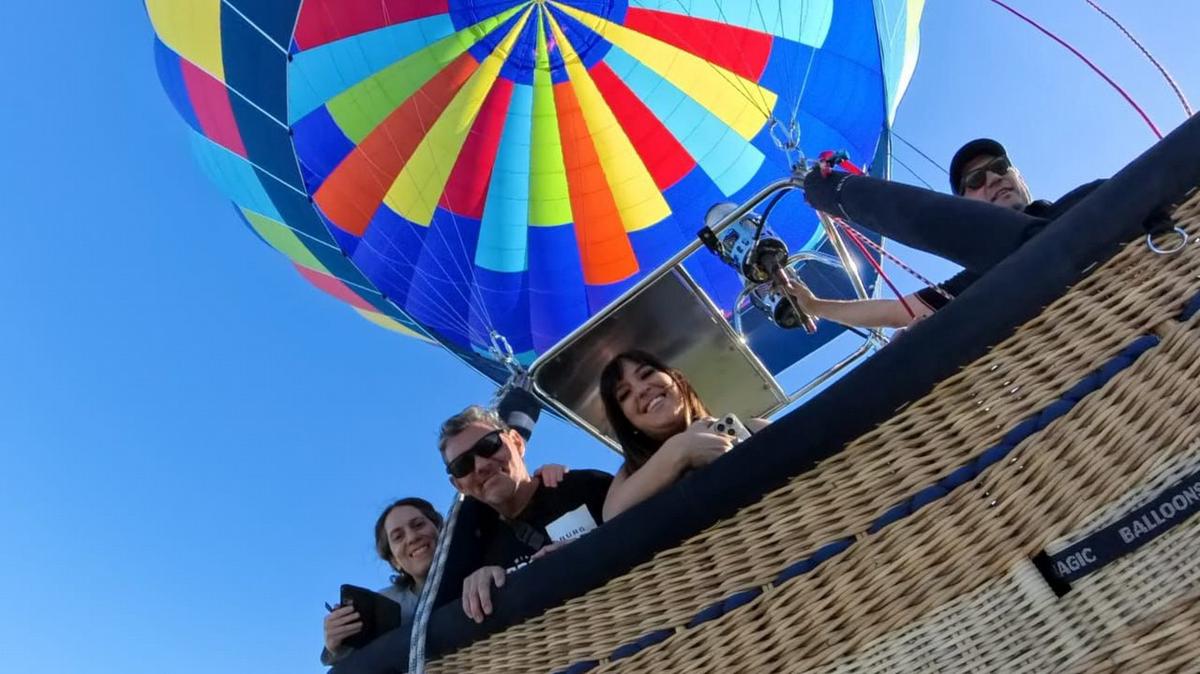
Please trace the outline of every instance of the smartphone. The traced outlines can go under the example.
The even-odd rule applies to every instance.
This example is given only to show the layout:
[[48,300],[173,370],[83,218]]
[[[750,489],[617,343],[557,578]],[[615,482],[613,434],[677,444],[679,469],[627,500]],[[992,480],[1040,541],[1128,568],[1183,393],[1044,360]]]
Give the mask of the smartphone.
[[713,423],[711,427],[714,432],[729,436],[733,441],[736,444],[747,439],[751,436],[750,432],[735,414],[730,413]]

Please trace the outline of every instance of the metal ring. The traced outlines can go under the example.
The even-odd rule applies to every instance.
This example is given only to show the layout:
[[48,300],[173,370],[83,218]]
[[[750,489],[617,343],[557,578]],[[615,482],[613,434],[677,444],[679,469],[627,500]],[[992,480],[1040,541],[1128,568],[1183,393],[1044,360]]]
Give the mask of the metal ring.
[[1153,234],[1147,234],[1146,239],[1146,243],[1149,249],[1156,254],[1161,255],[1167,255],[1179,253],[1185,248],[1189,240],[1188,233],[1180,227],[1176,226],[1172,228],[1172,233],[1178,235],[1179,241],[1176,245],[1166,248],[1161,248],[1154,243]]

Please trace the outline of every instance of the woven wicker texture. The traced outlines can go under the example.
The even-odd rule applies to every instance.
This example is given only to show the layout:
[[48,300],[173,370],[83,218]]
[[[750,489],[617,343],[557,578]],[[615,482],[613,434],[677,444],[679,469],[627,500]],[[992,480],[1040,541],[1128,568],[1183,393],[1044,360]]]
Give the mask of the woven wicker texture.
[[1148,503],[1170,485],[1174,484],[1194,473],[1200,472],[1200,449],[1192,449],[1180,454],[1168,454],[1159,457],[1148,466],[1148,479],[1147,483],[1127,493],[1095,513],[1081,524],[1080,528],[1064,537],[1046,544],[1047,553],[1054,554],[1069,547],[1078,541],[1111,524],[1128,513]]
[[[1196,332],[1174,321],[1185,301],[1200,289],[1200,244],[1172,256],[1155,256],[1140,242],[1130,245],[992,351],[819,466],[728,519],[586,595],[429,665],[430,672],[507,672],[556,671],[581,660],[604,660],[616,647],[663,628],[681,630],[677,635],[632,657],[603,665],[595,671],[784,671],[827,665],[991,582],[1010,576],[1016,559],[1076,530],[1145,479],[1145,461],[1160,452],[1180,453],[1187,439],[1197,437],[1195,386],[1200,345]],[[975,482],[875,535],[865,533],[879,515],[996,443],[1008,429],[1058,399],[1068,389],[1150,329],[1160,333],[1165,341],[1049,428],[1018,446],[1011,461],[992,467]],[[697,611],[738,591],[765,586],[787,565],[810,556],[825,543],[852,536],[860,542],[814,571],[766,592],[743,608],[693,629],[682,629]],[[1200,228],[1200,197],[1192,197],[1175,215],[1193,236]]]
[[1183,598],[1155,613],[1149,619],[1120,631],[1109,643],[1086,659],[1066,670],[1064,674],[1153,673],[1186,673],[1195,672],[1200,661],[1200,642],[1196,638],[1200,633],[1200,595],[1194,594]]
[[[1145,482],[1147,468],[1160,453],[1183,453],[1200,437],[1200,387],[1190,385],[1200,377],[1200,331],[1175,328],[1165,341],[1051,427],[1016,448],[1011,460],[996,465],[981,474],[977,488],[960,489],[909,518],[863,540],[809,575],[799,577],[719,620],[680,633],[660,645],[594,670],[598,672],[686,671],[691,672],[753,671],[772,672],[808,671],[835,664],[1009,573],[1019,560],[1031,557],[1050,539],[1061,537],[1090,515]],[[1044,627],[1045,639],[1029,640],[1018,631],[1013,640],[1001,639],[1010,622],[1032,612],[1034,621],[1048,612],[1046,591],[1038,592],[1029,574],[1017,574],[1011,591],[987,592],[949,622],[959,624],[959,630],[929,638],[936,648],[913,648],[919,657],[896,660],[894,671],[1048,671],[1037,663],[1068,661],[1080,656],[1086,640],[1071,632],[1069,624],[1090,622],[1093,630],[1108,632],[1121,624],[1120,612],[1110,610],[1108,595],[1139,591],[1133,578],[1120,578],[1101,593],[1101,605],[1082,620],[1054,615],[1069,625]],[[852,671],[878,671],[883,663],[873,662]]]
[[[1099,647],[1114,648],[1121,638],[1130,638],[1114,626],[1134,624],[1158,612],[1181,595],[1200,590],[1200,525],[1178,527],[1141,549],[1076,582],[1068,596],[1058,600],[1029,560],[1019,559],[1006,577],[986,582],[975,591],[964,594],[826,668],[810,670],[813,674],[839,672],[984,671],[1031,672],[1061,671],[1066,663],[1090,656]],[[1130,491],[1146,498],[1160,492],[1164,485],[1157,475]],[[1200,463],[1200,438],[1183,454],[1172,456],[1191,466]]]

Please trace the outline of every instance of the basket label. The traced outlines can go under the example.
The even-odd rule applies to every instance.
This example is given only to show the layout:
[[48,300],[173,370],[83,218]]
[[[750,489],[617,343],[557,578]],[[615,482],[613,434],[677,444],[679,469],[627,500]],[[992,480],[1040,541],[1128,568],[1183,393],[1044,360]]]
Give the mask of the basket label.
[[1157,497],[1104,528],[1056,554],[1042,556],[1036,561],[1041,571],[1053,585],[1073,582],[1138,549],[1177,525],[1183,523],[1200,510],[1200,472],[1186,477],[1163,490]]

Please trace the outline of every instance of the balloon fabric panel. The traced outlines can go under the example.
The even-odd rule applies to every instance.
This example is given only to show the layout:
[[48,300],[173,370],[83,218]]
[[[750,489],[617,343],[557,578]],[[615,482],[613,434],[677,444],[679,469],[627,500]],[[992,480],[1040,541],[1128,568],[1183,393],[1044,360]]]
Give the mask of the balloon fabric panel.
[[[922,3],[916,0],[236,0],[148,1],[160,78],[179,114],[195,130],[196,155],[263,241],[285,253],[309,280],[381,325],[429,336],[492,378],[503,378],[504,369],[487,362],[493,333],[502,334],[526,362],[544,352],[676,252],[692,242],[708,207],[720,201],[740,201],[789,172],[792,158],[775,141],[795,122],[804,154],[845,148],[858,163],[869,164],[912,70]],[[814,217],[799,197],[788,197],[775,209],[771,224],[794,250],[828,248]],[[715,258],[699,255],[684,264],[718,305],[730,311],[741,281]]]

